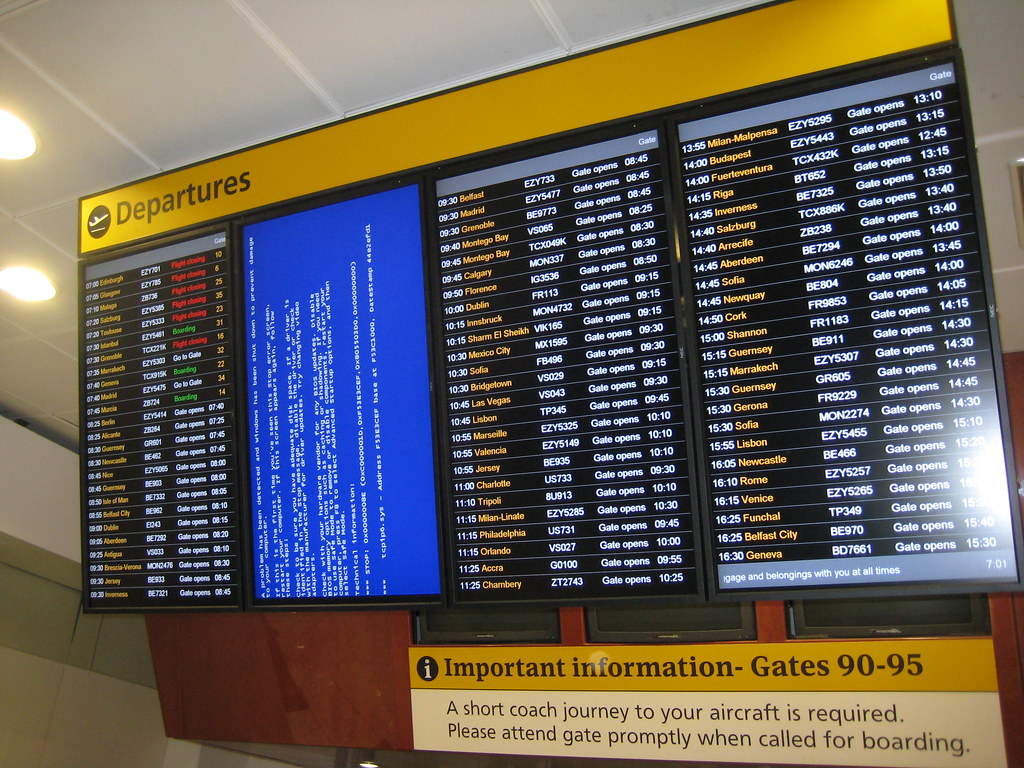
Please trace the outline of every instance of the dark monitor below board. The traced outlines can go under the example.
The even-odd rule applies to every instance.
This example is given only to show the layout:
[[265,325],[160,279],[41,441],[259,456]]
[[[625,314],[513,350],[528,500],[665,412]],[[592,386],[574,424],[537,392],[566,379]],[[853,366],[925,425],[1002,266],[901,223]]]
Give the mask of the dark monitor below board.
[[517,606],[513,609],[489,607],[434,609],[413,612],[414,637],[416,644],[557,643],[560,639],[560,617],[558,608]]
[[794,601],[787,604],[790,638],[806,638],[907,637],[969,635],[985,635],[990,633],[988,603],[986,595],[954,595],[887,598],[878,597],[866,598]]
[[750,602],[731,603],[690,604],[675,606],[599,607],[588,609],[586,615],[588,641],[596,643],[673,643],[735,641],[756,639],[754,603]]

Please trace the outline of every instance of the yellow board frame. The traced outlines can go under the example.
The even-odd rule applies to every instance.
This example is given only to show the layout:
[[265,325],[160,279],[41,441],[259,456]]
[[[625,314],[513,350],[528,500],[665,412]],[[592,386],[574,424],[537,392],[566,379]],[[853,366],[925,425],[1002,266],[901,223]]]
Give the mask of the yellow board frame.
[[[952,42],[953,29],[947,0],[792,0],[525,71],[351,119],[133,183],[80,200],[79,242],[82,255],[323,191],[512,144],[881,57]],[[109,225],[89,228],[89,222],[104,222],[109,212]]]
[[584,691],[759,691],[935,691],[990,692],[999,691],[991,637],[922,639],[827,641],[778,643],[725,643],[686,645],[550,646],[413,646],[409,648],[409,674],[412,689]]

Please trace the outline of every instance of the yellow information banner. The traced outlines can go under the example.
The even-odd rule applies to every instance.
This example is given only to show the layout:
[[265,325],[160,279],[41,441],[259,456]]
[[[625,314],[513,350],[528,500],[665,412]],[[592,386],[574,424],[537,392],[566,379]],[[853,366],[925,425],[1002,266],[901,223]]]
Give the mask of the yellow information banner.
[[409,652],[414,748],[418,750],[581,757],[778,764],[998,768],[1007,765],[991,639],[886,641],[648,646],[542,647],[412,647]]
[[475,690],[623,691],[997,691],[993,644],[988,638],[963,639],[755,644],[499,647],[410,647],[409,661],[412,688],[452,688]]
[[650,112],[714,96],[889,55],[950,42],[952,33],[947,0],[793,0],[541,67],[338,123],[81,199],[80,204],[80,252],[84,254],[369,179],[386,176],[507,145]]

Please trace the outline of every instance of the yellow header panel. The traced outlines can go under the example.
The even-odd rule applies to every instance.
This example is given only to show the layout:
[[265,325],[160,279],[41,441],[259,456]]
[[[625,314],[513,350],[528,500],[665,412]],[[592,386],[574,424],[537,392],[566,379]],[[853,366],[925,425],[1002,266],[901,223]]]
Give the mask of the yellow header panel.
[[998,691],[993,646],[990,638],[788,643],[725,643],[698,645],[554,646],[513,647],[415,646],[409,648],[410,681],[413,689],[486,690],[623,691]]
[[794,0],[546,66],[342,122],[80,200],[80,250],[83,254],[333,188],[511,144],[909,50],[950,42],[953,34],[946,0]]

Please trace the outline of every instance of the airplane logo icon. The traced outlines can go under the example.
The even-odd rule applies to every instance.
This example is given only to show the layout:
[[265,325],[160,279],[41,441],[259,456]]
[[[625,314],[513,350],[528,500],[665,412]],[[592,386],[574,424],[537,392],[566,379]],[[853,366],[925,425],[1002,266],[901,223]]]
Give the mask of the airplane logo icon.
[[109,209],[105,206],[101,205],[93,209],[87,220],[87,229],[90,235],[94,238],[99,238],[106,234],[110,226],[111,217]]

